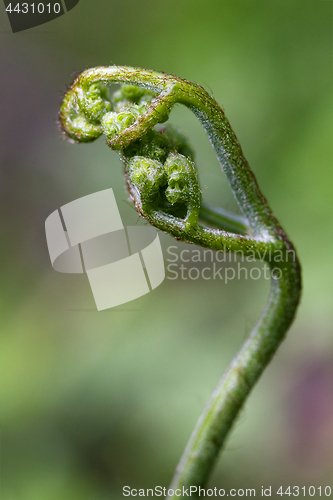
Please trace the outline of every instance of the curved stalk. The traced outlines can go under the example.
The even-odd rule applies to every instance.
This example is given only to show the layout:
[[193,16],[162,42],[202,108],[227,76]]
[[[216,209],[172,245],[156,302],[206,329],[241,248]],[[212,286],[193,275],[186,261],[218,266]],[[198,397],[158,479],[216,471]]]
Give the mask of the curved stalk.
[[241,216],[236,215],[225,210],[219,207],[215,207],[203,202],[199,214],[199,219],[226,231],[229,231],[234,233],[243,234],[249,233],[251,230],[248,223],[247,219]]
[[[124,162],[128,188],[138,212],[153,225],[179,239],[214,249],[230,252],[240,251],[245,255],[254,255],[268,263],[271,270],[271,288],[267,304],[258,323],[231,364],[213,394],[196,426],[179,464],[170,487],[174,491],[169,500],[182,497],[182,488],[205,486],[220,450],[248,395],[283,339],[294,317],[300,296],[301,287],[300,266],[293,246],[269,207],[245,158],[239,143],[223,111],[212,97],[200,86],[174,76],[136,68],[112,66],[87,70],[77,79],[65,97],[60,114],[60,120],[64,131],[75,142],[89,142],[104,133],[109,147],[119,151]],[[183,136],[167,128],[157,131],[155,126],[166,121],[172,108],[176,103],[183,104],[193,111],[205,129],[244,217],[233,215],[221,209],[201,204],[201,192],[191,152]],[[110,111],[112,106],[105,96],[105,90],[98,87],[101,83],[125,83],[147,89],[146,94],[132,87],[123,91],[123,107],[114,99],[114,111]],[[211,229],[198,224],[198,217],[218,226],[221,229]]]
[[170,487],[175,493],[168,498],[174,500],[179,497],[178,491],[192,487],[204,487],[211,473],[220,450],[233,425],[242,406],[259,377],[271,359],[283,339],[288,328],[293,319],[297,307],[300,287],[300,280],[299,265],[287,266],[279,280],[272,278],[269,298],[265,309],[259,321],[223,376],[197,423],[189,442],[180,461]]

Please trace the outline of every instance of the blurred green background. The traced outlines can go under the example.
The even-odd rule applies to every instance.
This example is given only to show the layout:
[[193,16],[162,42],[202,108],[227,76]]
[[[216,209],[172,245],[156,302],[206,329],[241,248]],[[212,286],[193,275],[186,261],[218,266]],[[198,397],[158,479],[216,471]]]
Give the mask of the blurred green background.
[[[58,274],[51,268],[45,239],[44,220],[62,204],[112,186],[125,224],[136,224],[139,218],[127,200],[119,158],[105,146],[103,139],[89,145],[72,145],[62,139],[55,124],[62,95],[77,73],[89,67],[113,64],[138,66],[171,73],[203,85],[224,108],[263,191],[298,250],[303,269],[304,290],[298,316],[280,350],[254,390],[233,431],[208,486],[224,488],[250,488],[273,487],[272,499],[278,486],[333,486],[333,455],[332,208],[333,182],[332,157],[333,107],[332,84],[332,2],[317,0],[212,0],[124,1],[81,0],[75,9],[48,24],[12,35],[3,5],[0,24],[1,98],[1,322],[0,355],[1,498],[8,500],[122,499],[122,487],[142,488],[168,486],[181,453],[202,410],[224,370],[257,319],[267,298],[268,282],[263,280],[166,281],[152,293],[116,308],[97,313],[86,276]],[[196,150],[197,162],[205,200],[234,211],[238,210],[205,133],[188,110],[177,107],[170,120],[185,130]],[[163,234],[163,248],[176,242]]]

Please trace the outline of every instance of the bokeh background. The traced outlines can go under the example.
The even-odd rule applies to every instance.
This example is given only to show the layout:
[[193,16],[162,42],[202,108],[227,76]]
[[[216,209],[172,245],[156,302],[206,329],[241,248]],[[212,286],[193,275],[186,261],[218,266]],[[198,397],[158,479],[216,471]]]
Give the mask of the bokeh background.
[[[333,108],[332,83],[332,1],[316,0],[210,0],[133,1],[81,0],[74,10],[48,24],[12,35],[3,5],[0,24],[1,104],[1,321],[0,356],[1,498],[8,500],[98,500],[123,498],[122,487],[142,488],[167,486],[193,427],[220,376],[257,319],[267,298],[268,282],[263,280],[166,281],[151,294],[113,309],[97,313],[86,277],[56,273],[50,265],[43,224],[50,212],[80,197],[112,186],[125,224],[140,223],[125,193],[120,159],[106,147],[103,138],[90,145],[72,145],[62,139],[55,124],[63,93],[76,74],[86,68],[114,63],[156,69],[202,84],[224,108],[263,191],[279,219],[298,249],[303,269],[304,290],[298,316],[279,351],[254,390],[233,431],[208,486],[224,488],[250,488],[273,487],[272,499],[279,486],[333,486],[333,455],[332,206],[333,184],[332,156]],[[188,110],[177,107],[170,120],[184,129],[194,145],[205,200],[237,212],[236,204],[203,130]],[[175,243],[169,236],[163,235],[164,248]]]

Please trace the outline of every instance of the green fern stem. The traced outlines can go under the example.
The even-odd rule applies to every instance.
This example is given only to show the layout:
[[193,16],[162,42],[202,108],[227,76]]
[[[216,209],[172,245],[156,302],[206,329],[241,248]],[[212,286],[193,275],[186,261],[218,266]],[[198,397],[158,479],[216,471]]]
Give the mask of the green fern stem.
[[[112,66],[90,69],[80,75],[66,94],[60,113],[60,123],[67,136],[74,142],[89,142],[104,134],[110,147],[119,152],[124,163],[127,187],[137,210],[148,222],[178,239],[213,249],[228,252],[240,251],[244,256],[254,255],[268,263],[271,269],[271,286],[268,301],[259,321],[223,376],[199,420],[181,459],[170,487],[175,492],[168,500],[179,498],[183,488],[204,486],[211,473],[219,452],[249,393],[281,343],[294,317],[300,299],[301,283],[300,267],[294,247],[272,212],[244,156],[240,145],[223,111],[212,97],[200,86],[174,76],[138,68]],[[207,133],[243,215],[237,216],[219,208],[202,204],[200,186],[194,162],[194,153],[182,134],[168,125],[164,125],[175,103],[185,105],[196,115]],[[125,84],[109,99],[105,85],[112,83]],[[198,219],[216,227],[200,226]]]

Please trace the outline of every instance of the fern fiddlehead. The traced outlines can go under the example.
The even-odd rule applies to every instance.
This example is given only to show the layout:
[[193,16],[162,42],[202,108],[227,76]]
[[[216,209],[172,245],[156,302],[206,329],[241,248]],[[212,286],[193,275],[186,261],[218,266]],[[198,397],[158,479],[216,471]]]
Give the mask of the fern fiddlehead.
[[[75,81],[64,98],[60,113],[60,123],[65,133],[73,142],[89,142],[104,134],[109,147],[119,152],[125,166],[125,174],[128,190],[138,212],[153,225],[178,239],[225,252],[241,251],[245,256],[254,254],[267,262],[271,269],[271,288],[267,304],[259,321],[234,359],[214,392],[199,420],[181,459],[170,487],[175,493],[168,498],[179,498],[183,488],[204,486],[212,470],[220,449],[249,393],[274,354],[293,320],[300,297],[301,283],[300,265],[293,246],[268,205],[244,156],[239,143],[224,113],[212,97],[200,86],[174,76],[136,68],[111,66],[94,68],[83,72]],[[197,117],[205,129],[244,216],[236,216],[222,209],[203,205],[201,198],[201,192],[192,149],[181,132],[165,123],[173,106],[178,103],[187,106]],[[109,99],[106,86],[111,83],[119,83],[123,86]],[[212,223],[218,228],[214,229],[200,225],[199,220]],[[278,251],[279,259],[274,258]]]

